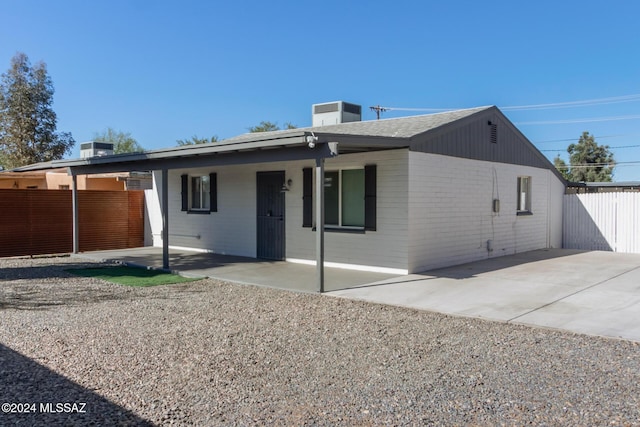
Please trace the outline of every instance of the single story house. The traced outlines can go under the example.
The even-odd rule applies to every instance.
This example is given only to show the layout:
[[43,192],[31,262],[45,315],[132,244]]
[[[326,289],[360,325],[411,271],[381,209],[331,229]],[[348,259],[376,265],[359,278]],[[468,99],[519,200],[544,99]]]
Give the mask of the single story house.
[[[71,175],[153,169],[154,187],[146,201],[154,246],[163,246],[167,268],[170,246],[217,253],[316,264],[318,268],[318,290],[323,291],[323,265],[404,274],[542,248],[562,247],[562,201],[566,183],[546,157],[494,106],[466,109],[435,114],[359,122],[360,106],[340,102],[314,105],[314,127],[246,134],[215,143],[169,148],[142,153],[57,161],[56,166],[67,167]],[[348,112],[340,117],[334,120],[334,112]]]

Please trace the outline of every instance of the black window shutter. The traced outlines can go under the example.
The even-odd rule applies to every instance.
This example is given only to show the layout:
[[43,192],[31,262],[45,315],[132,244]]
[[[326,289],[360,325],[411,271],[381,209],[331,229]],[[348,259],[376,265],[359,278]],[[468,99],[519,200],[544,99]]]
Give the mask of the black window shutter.
[[376,165],[366,165],[365,168],[365,230],[376,231],[376,207],[377,203],[376,188],[377,174]]
[[184,174],[185,175],[181,175],[181,191],[182,205],[181,210],[184,211],[188,211],[188,175]]
[[217,174],[215,173],[211,173],[209,174],[210,180],[210,212],[217,212]]
[[303,227],[312,227],[312,223],[313,219],[312,217],[313,211],[313,174],[312,176],[313,168],[303,168]]

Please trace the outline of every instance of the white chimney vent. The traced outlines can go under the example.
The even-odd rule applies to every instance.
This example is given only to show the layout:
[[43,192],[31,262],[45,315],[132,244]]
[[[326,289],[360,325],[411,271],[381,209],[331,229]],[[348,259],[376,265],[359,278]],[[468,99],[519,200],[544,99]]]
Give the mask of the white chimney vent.
[[327,103],[315,104],[312,107],[312,125],[313,127],[337,124],[351,122],[361,121],[361,111],[362,107],[359,105],[340,101]]

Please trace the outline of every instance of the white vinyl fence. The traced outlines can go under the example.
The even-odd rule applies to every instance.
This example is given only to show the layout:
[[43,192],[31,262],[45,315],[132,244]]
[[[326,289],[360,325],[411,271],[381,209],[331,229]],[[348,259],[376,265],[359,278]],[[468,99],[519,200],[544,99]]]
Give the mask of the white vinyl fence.
[[563,247],[569,249],[602,250],[629,253],[640,253],[640,226],[639,222],[640,208],[640,193],[634,192],[616,192],[612,193],[597,193],[564,195],[563,216]]

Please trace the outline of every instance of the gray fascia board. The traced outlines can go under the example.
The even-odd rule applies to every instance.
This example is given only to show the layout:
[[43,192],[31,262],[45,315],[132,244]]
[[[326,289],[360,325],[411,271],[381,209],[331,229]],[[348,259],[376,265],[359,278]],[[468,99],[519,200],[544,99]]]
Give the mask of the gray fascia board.
[[[283,140],[304,137],[310,134],[306,129],[292,129],[290,130],[285,130],[265,132],[246,133],[229,138],[224,140],[208,144],[215,145],[223,145],[244,144],[248,142],[255,142],[266,141]],[[184,147],[177,147],[179,148],[185,148]]]
[[408,148],[410,144],[410,139],[401,137],[384,137],[376,136],[356,135],[321,133],[316,133],[316,134],[321,142],[338,142],[340,147],[353,147],[370,149],[362,151],[367,151],[379,149]]
[[76,175],[114,172],[123,172],[143,170],[180,169],[203,167],[210,167],[230,165],[238,165],[256,163],[267,163],[281,161],[307,160],[334,156],[327,144],[319,144],[313,149],[303,146],[263,149],[244,152],[231,151],[217,152],[211,152],[200,155],[176,157],[150,158],[134,162],[127,162],[123,163],[115,162],[97,164],[69,165],[70,173]]
[[233,152],[263,150],[283,148],[300,144],[304,142],[304,136],[298,136],[296,137],[283,139],[260,141],[245,143],[225,144],[215,145],[215,143],[205,147],[194,146],[183,149],[185,147],[173,147],[169,149],[156,150],[142,153],[131,153],[99,157],[95,157],[82,159],[58,160],[53,162],[52,166],[57,168],[66,167],[95,166],[105,164],[117,164],[136,163],[175,158],[190,158],[198,156]]

